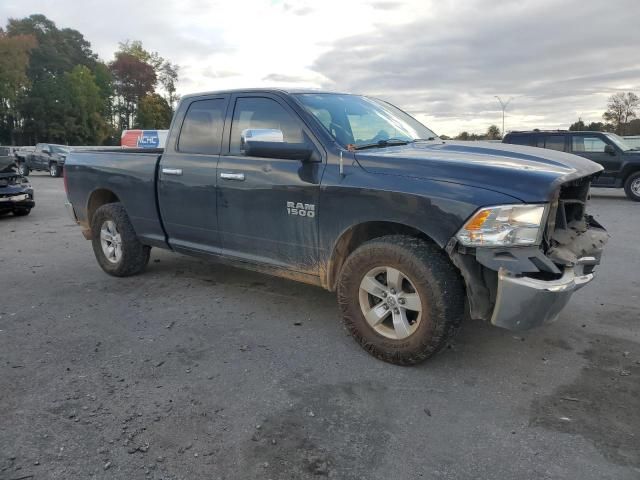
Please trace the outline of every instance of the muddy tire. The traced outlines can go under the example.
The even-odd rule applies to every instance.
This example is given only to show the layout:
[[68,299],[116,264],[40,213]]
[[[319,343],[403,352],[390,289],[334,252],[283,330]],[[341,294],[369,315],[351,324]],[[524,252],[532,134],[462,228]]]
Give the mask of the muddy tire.
[[127,214],[121,203],[111,203],[98,208],[91,221],[92,237],[92,244],[95,256],[102,269],[108,274],[119,277],[124,277],[138,274],[144,270],[149,260],[150,252],[150,247],[144,245],[139,241]]
[[635,172],[629,176],[625,182],[624,189],[627,197],[634,201],[640,201],[640,172]]
[[457,331],[464,316],[466,298],[462,278],[445,253],[435,245],[414,237],[396,235],[378,238],[365,243],[350,255],[342,268],[337,286],[338,302],[343,314],[345,326],[358,343],[373,356],[384,361],[400,365],[412,365],[424,361],[442,349]]

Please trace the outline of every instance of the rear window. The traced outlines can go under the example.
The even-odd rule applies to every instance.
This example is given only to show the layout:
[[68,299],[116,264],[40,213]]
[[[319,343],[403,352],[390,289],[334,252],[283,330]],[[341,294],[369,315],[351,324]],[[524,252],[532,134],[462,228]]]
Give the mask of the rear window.
[[185,153],[202,154],[211,154],[215,155],[220,153],[223,123],[225,99],[213,99],[209,100],[195,101],[190,105],[184,120],[178,141],[178,151]]
[[[544,148],[560,151],[564,151],[565,143],[565,137],[561,135],[551,135],[545,137]],[[541,146],[539,142],[539,146]]]

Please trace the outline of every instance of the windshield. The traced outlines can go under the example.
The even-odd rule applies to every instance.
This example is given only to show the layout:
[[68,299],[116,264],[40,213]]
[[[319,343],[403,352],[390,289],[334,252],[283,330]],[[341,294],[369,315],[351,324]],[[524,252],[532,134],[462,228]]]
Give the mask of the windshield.
[[362,96],[341,94],[308,93],[294,95],[302,104],[323,126],[338,143],[344,147],[385,146],[411,142],[417,140],[434,140],[438,137],[430,130],[412,117],[388,103],[375,99]]
[[616,134],[610,133],[606,133],[605,135],[619,148],[623,151],[628,151],[634,149],[629,145],[628,145],[624,139]]
[[50,147],[52,153],[64,154],[68,154],[69,153],[69,149],[65,147],[52,145]]

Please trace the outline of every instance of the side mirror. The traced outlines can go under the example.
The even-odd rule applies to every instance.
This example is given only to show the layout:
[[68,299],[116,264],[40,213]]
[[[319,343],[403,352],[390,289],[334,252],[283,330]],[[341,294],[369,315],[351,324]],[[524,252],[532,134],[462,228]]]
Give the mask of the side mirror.
[[616,150],[615,149],[612,145],[608,144],[606,146],[605,144],[604,152],[610,154],[610,155],[614,155],[616,154]]
[[284,136],[281,130],[275,129],[245,129],[241,135],[241,151],[247,156],[267,158],[297,160],[304,162],[313,162],[320,161],[314,148],[309,142],[299,143],[292,143],[284,142]]

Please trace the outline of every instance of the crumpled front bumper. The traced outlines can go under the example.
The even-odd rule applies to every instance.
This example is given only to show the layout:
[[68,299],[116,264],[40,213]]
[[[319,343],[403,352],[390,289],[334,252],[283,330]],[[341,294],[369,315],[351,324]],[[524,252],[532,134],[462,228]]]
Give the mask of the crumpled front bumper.
[[584,273],[585,266],[596,264],[598,260],[593,257],[584,257],[579,259],[575,266],[566,268],[561,278],[554,280],[543,280],[525,276],[517,276],[501,268],[498,273],[498,282],[496,299],[491,321],[493,325],[516,331],[527,330],[555,320],[559,314],[569,301],[573,293],[591,281],[594,277],[594,273]]
[[9,194],[0,193],[0,211],[10,210],[18,208],[32,208],[36,205],[33,199],[33,190],[23,190],[16,193],[12,192]]

